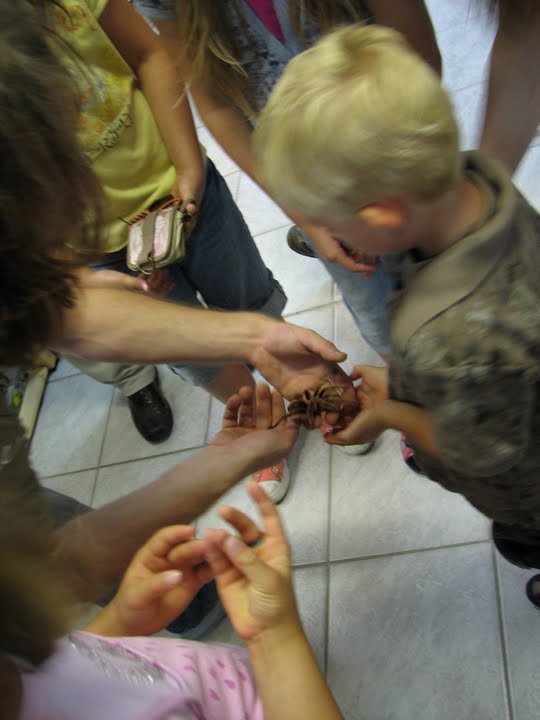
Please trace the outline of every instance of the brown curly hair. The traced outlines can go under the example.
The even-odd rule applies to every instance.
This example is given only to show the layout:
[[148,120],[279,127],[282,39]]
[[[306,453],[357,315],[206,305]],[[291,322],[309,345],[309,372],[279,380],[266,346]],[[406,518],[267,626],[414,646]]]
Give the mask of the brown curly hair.
[[0,364],[15,364],[31,360],[38,349],[45,346],[58,334],[63,310],[74,305],[74,270],[82,263],[65,249],[68,241],[86,250],[99,252],[100,188],[78,145],[75,134],[78,111],[71,82],[54,53],[55,39],[47,28],[45,10],[41,3],[28,0],[0,0],[0,102],[2,109],[0,121],[0,266],[3,275],[0,296]]

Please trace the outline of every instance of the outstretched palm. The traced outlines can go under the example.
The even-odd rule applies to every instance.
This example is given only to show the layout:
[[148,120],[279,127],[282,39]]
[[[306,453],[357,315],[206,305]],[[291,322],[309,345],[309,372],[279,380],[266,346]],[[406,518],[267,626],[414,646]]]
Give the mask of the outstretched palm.
[[286,413],[282,397],[276,391],[272,392],[266,384],[262,383],[257,386],[255,395],[252,388],[246,386],[228,400],[224,413],[221,430],[209,444],[216,445],[235,445],[239,450],[248,451],[254,458],[259,469],[279,461],[290,452],[298,435],[298,428],[295,423],[285,420]]

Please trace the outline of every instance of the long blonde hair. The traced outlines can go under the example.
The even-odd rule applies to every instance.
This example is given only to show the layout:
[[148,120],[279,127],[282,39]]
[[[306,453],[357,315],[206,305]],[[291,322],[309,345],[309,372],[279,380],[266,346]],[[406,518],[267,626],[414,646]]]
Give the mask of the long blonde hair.
[[[244,43],[249,43],[249,29],[239,8],[239,0],[229,0],[225,3],[214,0],[183,0],[179,5],[179,31],[182,56],[190,61],[193,73],[191,77],[207,83],[248,118],[253,118],[257,111],[252,83],[244,68],[241,39],[235,35],[225,4],[231,7],[240,21]],[[313,20],[323,34],[345,20],[354,21],[365,19],[365,9],[363,3],[356,0],[289,0],[289,16],[293,30],[302,43],[306,44],[306,18]]]

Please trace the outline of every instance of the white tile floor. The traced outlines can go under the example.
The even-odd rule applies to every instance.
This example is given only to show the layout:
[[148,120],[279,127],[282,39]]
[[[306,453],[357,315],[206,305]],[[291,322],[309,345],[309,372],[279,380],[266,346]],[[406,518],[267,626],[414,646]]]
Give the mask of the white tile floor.
[[[414,475],[401,463],[397,436],[389,431],[367,458],[348,457],[325,446],[317,435],[303,435],[290,460],[295,480],[282,508],[293,547],[298,596],[307,631],[347,718],[377,720],[533,720],[540,716],[540,673],[538,669],[540,615],[526,600],[522,587],[529,574],[508,565],[491,550],[488,522],[461,499]],[[125,402],[113,391],[79,374],[63,361],[49,382],[33,441],[33,461],[45,483],[96,507],[147,482],[203,445],[216,429],[220,408],[203,393],[184,384],[165,367],[162,371],[166,392],[174,407],[176,428],[173,438],[160,447],[147,444],[132,429]],[[205,128],[200,128],[201,138],[226,179],[252,231],[265,260],[283,284],[289,296],[287,317],[334,340],[355,361],[373,361],[373,354],[360,339],[330,279],[317,263],[288,252],[283,238],[289,221],[220,150]],[[493,34],[477,5],[466,0],[433,0],[429,1],[445,62],[445,81],[452,94],[463,133],[463,147],[472,147],[478,134],[486,59]],[[540,147],[535,139],[516,175],[518,185],[540,207]],[[227,499],[249,508],[242,487],[236,487]],[[212,637],[236,641],[226,620]],[[217,523],[212,509],[198,521],[201,528]]]

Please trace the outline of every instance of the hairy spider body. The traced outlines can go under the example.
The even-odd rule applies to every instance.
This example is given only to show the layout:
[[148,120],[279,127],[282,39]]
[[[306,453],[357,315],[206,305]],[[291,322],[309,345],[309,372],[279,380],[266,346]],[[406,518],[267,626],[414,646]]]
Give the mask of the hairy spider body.
[[313,429],[315,426],[314,422],[316,418],[321,416],[323,412],[328,412],[341,414],[343,407],[343,399],[342,397],[344,388],[336,385],[329,379],[322,383],[313,391],[305,390],[303,395],[298,395],[292,399],[289,404],[287,414],[276,423],[274,427],[285,418],[292,418],[299,421],[307,428]]

